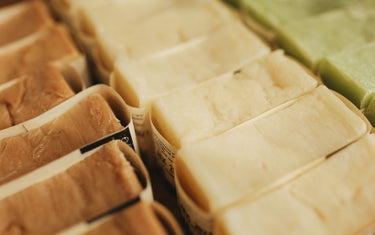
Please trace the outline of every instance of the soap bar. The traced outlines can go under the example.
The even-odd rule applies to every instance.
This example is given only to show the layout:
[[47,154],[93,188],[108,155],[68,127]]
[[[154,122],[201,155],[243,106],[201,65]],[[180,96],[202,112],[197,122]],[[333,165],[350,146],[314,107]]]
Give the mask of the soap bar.
[[311,90],[317,86],[317,82],[305,68],[290,58],[284,55],[282,51],[276,51],[242,67],[235,72],[216,77],[193,88],[175,92],[155,100],[151,107],[153,123],[162,136],[170,143],[177,148],[214,136],[279,105],[287,101],[297,97]]
[[336,9],[365,2],[370,2],[370,0],[333,0],[329,1],[323,0],[240,0],[240,8],[249,14],[268,29],[272,29],[274,30],[285,24],[289,22],[297,21],[327,12]]
[[313,17],[302,20],[290,22],[279,29],[279,43],[286,51],[299,59],[308,66],[315,70],[320,61],[325,57],[342,51],[346,49],[351,49],[357,47],[375,40],[375,29],[373,26],[375,22],[375,5],[372,1],[372,4],[345,8],[335,10]]
[[217,234],[223,235],[236,234],[248,234],[250,230],[252,234],[328,234],[366,234],[358,233],[370,224],[375,222],[375,187],[373,183],[375,179],[375,135],[367,135],[367,136],[332,156],[320,165],[279,189],[253,201],[244,201],[224,211],[217,219]]
[[33,0],[11,5],[7,7],[0,9],[0,47],[6,46],[9,43],[11,43],[29,35],[43,27],[49,26],[53,24],[53,20],[49,13],[47,8],[43,2]]
[[109,32],[102,32],[98,36],[98,54],[101,58],[97,61],[103,61],[106,57],[105,65],[109,70],[113,69],[114,60],[119,56],[125,56],[131,59],[134,59],[163,50],[187,41],[195,37],[203,35],[213,31],[223,26],[226,22],[235,20],[239,21],[239,17],[221,2],[217,1],[187,1],[170,7],[152,14],[151,16],[138,22],[136,27],[129,29],[121,27]]
[[135,173],[133,168],[113,141],[104,145],[92,154],[77,163],[62,171],[44,180],[0,200],[0,234],[14,234],[20,232],[27,234],[52,234],[66,227],[81,221],[91,219],[106,212],[115,207],[136,198],[143,189]]
[[321,64],[319,67],[319,71],[325,84],[330,88],[342,94],[353,102],[358,108],[366,108],[374,94],[375,90],[375,80],[374,76],[375,72],[375,43],[371,43],[351,50],[347,50],[340,53],[329,56],[322,60]]
[[82,147],[103,137],[123,129],[122,126],[107,103],[101,95],[93,93],[89,95],[66,112],[55,119],[46,123],[40,127],[29,131],[25,133],[0,140],[0,184],[3,184],[52,161],[74,150]]
[[167,8],[181,1],[169,0],[157,0],[139,1],[135,0],[125,1],[85,1],[78,0],[80,1],[70,1],[76,11],[74,16],[78,27],[82,32],[92,36],[94,36],[98,33],[107,33],[115,31],[119,29],[119,24],[121,24],[121,30],[130,29],[134,27],[134,24],[151,16],[157,12]]
[[27,74],[40,67],[50,62],[63,62],[75,59],[80,56],[71,39],[67,30],[62,25],[55,25],[50,27],[44,28],[14,43],[9,46],[0,48],[0,84]]
[[369,103],[368,107],[366,108],[364,112],[365,116],[366,116],[373,126],[375,126],[375,97],[374,95]]
[[322,161],[331,154],[361,137],[368,131],[367,123],[349,108],[329,90],[324,86],[320,86],[284,109],[260,117],[255,120],[247,122],[220,135],[183,148],[177,153],[175,167],[179,181],[186,192],[201,209],[213,213],[220,209],[245,197],[251,197],[287,181],[295,175]]
[[176,90],[183,89],[198,84],[215,76],[238,69],[239,67],[268,53],[270,49],[255,35],[249,31],[246,27],[239,23],[232,22],[212,33],[204,36],[193,39],[185,43],[157,53],[148,56],[138,60],[120,60],[116,65],[114,74],[117,78],[118,87],[122,88],[117,90],[123,97],[128,104],[135,107],[144,107],[148,105],[156,98]]
[[29,75],[24,76],[13,81],[11,85],[4,88],[0,87],[0,106],[7,108],[2,113],[2,118],[0,118],[0,129],[2,129],[15,125],[33,118],[48,110],[74,95],[74,92],[57,68],[50,65],[39,69]]
[[168,234],[163,226],[156,216],[155,213],[150,205],[144,202],[139,202],[121,211],[120,212],[104,222],[84,233],[84,235],[116,234],[131,235],[141,235],[145,234],[156,235]]

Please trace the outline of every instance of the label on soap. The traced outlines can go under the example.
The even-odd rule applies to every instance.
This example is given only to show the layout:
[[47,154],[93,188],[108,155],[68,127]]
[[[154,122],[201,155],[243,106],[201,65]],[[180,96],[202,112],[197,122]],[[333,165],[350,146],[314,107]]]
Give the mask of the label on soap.
[[123,129],[110,135],[109,135],[81,148],[80,151],[82,154],[87,152],[110,141],[113,140],[120,140],[124,142],[131,147],[134,151],[138,152],[138,146],[135,137],[134,129],[132,121],[130,121],[130,123]]
[[177,150],[177,149],[168,142],[158,131],[153,124],[151,120],[150,119],[153,140],[157,164],[163,171],[164,175],[168,182],[170,182],[174,187],[174,163]]
[[177,176],[175,181],[177,196],[178,206],[186,227],[189,229],[192,234],[199,235],[211,235],[213,232],[213,217],[209,214],[201,210],[187,195],[181,186],[178,180]]
[[152,137],[149,118],[149,108],[137,108],[130,106],[128,106],[129,109],[131,113],[135,131],[137,137],[138,145],[139,143],[140,154],[142,158],[143,158],[147,165],[152,166],[154,163],[154,159],[153,157],[154,153],[154,149],[152,141]]

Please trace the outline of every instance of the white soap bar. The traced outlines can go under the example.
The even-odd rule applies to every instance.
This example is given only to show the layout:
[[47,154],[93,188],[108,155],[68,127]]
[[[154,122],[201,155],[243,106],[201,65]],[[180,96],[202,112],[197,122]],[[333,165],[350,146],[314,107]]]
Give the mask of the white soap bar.
[[219,216],[216,226],[218,234],[224,235],[235,234],[296,234],[314,235],[319,234],[323,235],[338,234],[358,234],[375,221],[375,202],[374,198],[375,192],[375,135],[367,135],[367,136],[332,156],[326,161],[285,186],[254,201],[243,202],[227,210]]
[[221,2],[217,1],[187,1],[173,6],[157,12],[151,15],[146,19],[139,21],[136,26],[129,29],[126,27],[119,27],[115,30],[102,29],[106,32],[98,35],[99,54],[107,60],[107,67],[110,67],[114,60],[119,56],[125,56],[132,59],[141,57],[179,44],[187,41],[195,37],[203,35],[213,31],[224,25],[227,21],[234,20],[239,21],[239,17]]
[[172,93],[156,100],[152,105],[152,116],[154,124],[162,136],[166,139],[174,146],[179,148],[206,138],[214,136],[241,123],[246,120],[253,118],[266,111],[280,104],[297,97],[311,90],[317,86],[317,80],[312,77],[301,65],[284,55],[282,51],[276,51],[265,56],[239,69],[238,71],[214,78],[203,83],[199,86],[182,91]]
[[195,202],[203,209],[210,212],[214,212],[227,205],[245,197],[249,197],[291,178],[294,174],[309,166],[321,161],[327,156],[348,144],[354,141],[367,132],[367,123],[351,110],[325,86],[321,86],[289,106],[281,110],[245,123],[218,136],[183,148],[177,153],[175,169],[182,186]]
[[129,61],[127,60],[120,61],[116,64],[114,74],[118,88],[117,90],[124,98],[129,105],[136,107],[143,107],[149,104],[156,98],[176,90],[186,88],[204,81],[221,74],[237,69],[243,65],[252,61],[269,52],[269,48],[255,35],[248,30],[245,26],[239,23],[230,22],[229,24],[208,35],[196,38],[185,43],[169,49],[138,60]]

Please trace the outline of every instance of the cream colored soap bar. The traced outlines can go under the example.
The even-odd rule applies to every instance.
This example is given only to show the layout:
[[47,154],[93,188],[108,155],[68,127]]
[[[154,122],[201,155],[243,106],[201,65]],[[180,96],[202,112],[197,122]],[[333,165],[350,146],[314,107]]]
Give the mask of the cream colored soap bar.
[[227,7],[222,3],[218,1],[188,1],[180,3],[151,15],[147,18],[138,22],[136,27],[129,29],[121,27],[115,30],[108,31],[104,28],[99,36],[98,55],[101,59],[97,62],[103,61],[109,70],[113,69],[113,63],[118,56],[125,56],[131,59],[139,58],[146,55],[174,46],[187,41],[195,37],[203,35],[213,31],[224,25],[226,22],[235,20],[239,21],[239,18]]
[[252,197],[263,191],[271,188],[293,177],[297,173],[323,160],[327,156],[356,140],[367,132],[367,123],[351,110],[325,86],[320,86],[297,101],[280,111],[269,113],[254,120],[245,123],[218,136],[212,138],[181,149],[176,156],[176,173],[182,186],[199,207],[209,212],[213,212],[245,197]]
[[254,201],[243,202],[223,212],[218,218],[216,226],[217,234],[223,235],[236,234],[301,234],[312,235],[319,234],[323,235],[338,234],[362,234],[373,234],[374,230],[365,232],[367,226],[375,223],[375,183],[375,139],[375,135],[369,135],[332,156],[326,161],[285,186]]
[[120,29],[125,30],[133,28],[134,24],[151,16],[157,12],[182,1],[183,0],[150,0],[144,1],[134,0],[118,1],[114,0],[106,1],[92,1],[81,0],[77,1],[70,1],[75,12],[74,15],[77,25],[82,32],[94,36],[98,33],[109,33]]
[[231,23],[208,35],[196,38],[185,43],[169,49],[138,60],[128,61],[126,60],[118,62],[113,75],[112,84],[123,97],[128,104],[135,107],[143,107],[149,104],[156,98],[177,90],[186,88],[197,84],[220,74],[232,71],[268,53],[269,49],[261,40],[240,23]]
[[[88,156],[77,155],[72,157],[85,158],[55,174],[56,169],[62,168],[71,163],[61,164],[53,163],[52,172],[47,170],[45,166],[43,171],[53,175],[35,184],[31,184],[27,187],[20,190],[4,198],[3,194],[9,192],[0,186],[1,197],[0,195],[0,234],[53,234],[58,231],[81,221],[91,219],[137,197],[142,192],[142,187],[134,171],[134,169],[114,141],[112,141],[100,147]],[[3,186],[11,190],[16,188],[36,174],[30,174],[22,179]]]
[[152,113],[153,123],[160,133],[165,138],[174,146],[179,148],[206,138],[214,136],[243,122],[255,117],[264,112],[280,104],[297,97],[311,90],[317,86],[317,80],[310,75],[305,68],[290,58],[285,56],[282,51],[276,51],[240,68],[238,71],[214,78],[196,87],[179,92],[175,92],[156,100],[152,105]]

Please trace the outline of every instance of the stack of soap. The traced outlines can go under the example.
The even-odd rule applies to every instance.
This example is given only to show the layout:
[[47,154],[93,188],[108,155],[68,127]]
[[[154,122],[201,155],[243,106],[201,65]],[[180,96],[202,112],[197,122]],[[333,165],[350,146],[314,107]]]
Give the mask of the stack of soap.
[[0,234],[23,232],[27,234],[50,234],[81,221],[91,219],[117,206],[136,198],[142,190],[142,186],[138,180],[133,168],[116,144],[112,141],[98,148],[86,157],[73,155],[73,158],[80,159],[67,161],[68,155],[17,180],[0,187],[1,194],[0,205]]
[[[289,23],[281,27],[278,32],[280,45],[289,53],[295,56],[311,68],[316,69],[320,61],[325,57],[339,52],[343,50],[357,47],[375,40],[375,28],[373,27],[375,20],[375,4],[364,5],[338,9],[319,15],[299,21]],[[346,27],[337,27],[337,25],[343,25]]]
[[241,24],[235,23],[231,23],[209,34],[189,41],[164,51],[136,60],[125,60],[117,62],[114,74],[115,78],[114,85],[128,104],[134,107],[146,107],[152,103],[155,98],[165,95],[171,92],[193,86],[211,78],[224,73],[233,71],[265,54],[269,53],[269,48],[258,38]]
[[204,35],[221,27],[229,21],[237,19],[234,14],[230,11],[221,3],[217,1],[205,1],[201,2],[195,1],[185,1],[151,15],[137,23],[137,27],[132,27],[128,29],[123,27],[114,29],[109,32],[102,32],[98,36],[99,40],[98,53],[104,63],[106,62],[108,70],[112,70],[116,55],[133,59],[142,57],[171,47],[182,43],[199,36]]
[[373,234],[373,230],[367,230],[375,225],[375,187],[373,183],[375,179],[375,135],[367,135],[355,143],[335,154],[320,165],[279,189],[253,201],[243,201],[221,213],[218,217],[216,224],[216,234],[224,235],[237,234],[283,234]]
[[[62,114],[52,120],[44,121],[42,116],[35,120],[42,122],[40,126],[25,133],[4,138],[0,140],[0,149],[2,149],[0,156],[1,165],[0,166],[0,184],[3,184],[52,161],[76,149],[84,146],[116,131],[123,129],[123,128],[106,101],[98,94],[91,94]],[[55,111],[61,107],[58,106],[49,111]],[[10,132],[6,128],[3,132]]]
[[375,1],[367,0],[354,1],[350,0],[323,1],[319,0],[308,1],[304,0],[292,1],[255,1],[241,0],[241,7],[247,11],[249,15],[266,28],[273,30],[280,45],[288,53],[294,56],[321,75],[325,84],[330,88],[339,92],[355,103],[358,108],[365,110],[366,116],[375,124],[372,108],[368,107],[373,95],[374,86],[373,69],[373,56],[375,36],[375,30],[373,26],[375,22]]
[[5,84],[0,87],[0,129],[4,129],[11,126],[15,125],[33,118],[41,114],[74,95],[74,92],[60,72],[55,66],[49,65],[30,74],[14,80]]
[[[112,71],[107,68],[113,68],[113,64],[107,62],[107,60],[98,55],[98,35],[102,35],[101,37],[115,38],[119,35],[131,35],[130,29],[134,28],[134,25],[144,20],[162,10],[178,3],[180,1],[165,0],[133,1],[115,1],[117,0],[106,1],[100,0],[92,1],[80,0],[76,1],[54,0],[52,4],[54,8],[63,19],[69,23],[76,37],[90,57],[100,66],[96,72],[102,82],[108,83],[109,73]],[[107,56],[107,50],[106,53],[101,53]]]
[[9,43],[16,41],[33,33],[44,27],[52,25],[53,21],[48,12],[46,6],[39,1],[29,1],[21,3],[11,6],[0,9],[0,47],[4,46]]
[[186,193],[201,210],[213,215],[220,210],[244,198],[255,198],[302,173],[307,169],[325,160],[325,158],[338,150],[355,141],[368,132],[367,123],[354,112],[329,90],[324,86],[320,86],[283,109],[268,113],[210,139],[182,148],[177,154],[175,167],[178,182]]
[[355,49],[345,51],[329,56],[323,60],[320,66],[319,71],[325,84],[335,90],[346,96],[348,98],[358,107],[366,110],[366,115],[373,124],[375,124],[375,117],[370,114],[372,109],[369,105],[374,96],[375,88],[375,77],[374,79],[375,70],[374,66],[375,60],[375,42]]
[[157,99],[152,105],[152,119],[156,128],[165,139],[177,149],[190,144],[216,135],[258,115],[296,97],[300,96],[316,87],[318,83],[303,66],[284,55],[282,51],[276,51],[262,57],[259,59],[242,67],[238,70],[221,76],[213,78],[195,87],[181,91],[175,92]]
[[264,26],[269,29],[276,30],[281,26],[285,24],[290,22],[302,20],[302,19],[321,14],[328,11],[343,7],[357,4],[360,2],[365,2],[369,0],[333,0],[329,1],[321,0],[257,0],[253,1],[249,0],[239,0],[239,4],[242,9],[248,13]]

